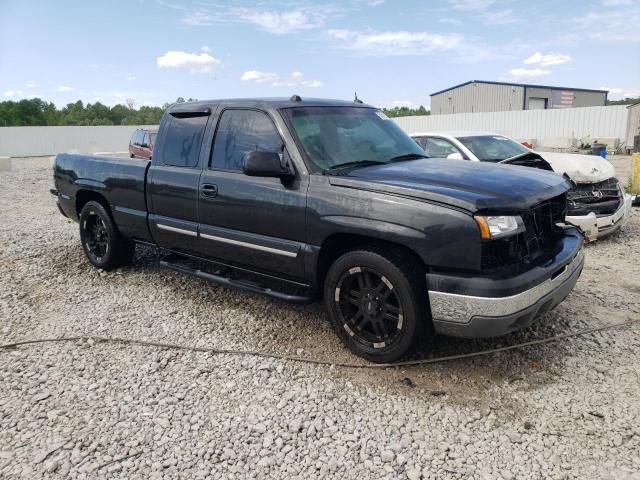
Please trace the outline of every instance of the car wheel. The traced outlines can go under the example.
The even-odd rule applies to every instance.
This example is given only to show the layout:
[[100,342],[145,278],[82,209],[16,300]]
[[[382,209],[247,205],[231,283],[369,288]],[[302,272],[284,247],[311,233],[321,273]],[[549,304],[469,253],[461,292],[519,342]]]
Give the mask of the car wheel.
[[131,263],[135,250],[135,244],[122,236],[116,227],[110,215],[101,203],[94,201],[89,201],[83,206],[80,216],[80,238],[86,256],[93,265],[106,271]]
[[349,252],[338,258],[330,267],[325,280],[324,295],[325,303],[337,335],[353,353],[373,362],[386,363],[397,361],[409,353],[431,324],[428,312],[426,284],[423,276],[399,255],[393,255],[383,251],[363,249]]

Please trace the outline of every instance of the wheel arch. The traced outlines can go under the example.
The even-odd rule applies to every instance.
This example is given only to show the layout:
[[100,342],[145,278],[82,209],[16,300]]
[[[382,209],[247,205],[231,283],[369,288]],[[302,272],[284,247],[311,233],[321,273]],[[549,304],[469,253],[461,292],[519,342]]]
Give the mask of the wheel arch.
[[359,249],[372,249],[391,252],[394,256],[408,257],[413,264],[417,265],[426,273],[428,267],[418,253],[409,247],[400,243],[370,236],[350,233],[336,233],[326,237],[322,243],[317,259],[316,274],[316,284],[318,292],[322,292],[327,272],[333,262],[345,253]]
[[79,218],[82,210],[85,205],[90,201],[95,201],[101,204],[106,210],[108,214],[112,216],[112,212],[109,203],[105,197],[101,193],[91,190],[85,189],[81,189],[77,191],[75,200],[76,212]]

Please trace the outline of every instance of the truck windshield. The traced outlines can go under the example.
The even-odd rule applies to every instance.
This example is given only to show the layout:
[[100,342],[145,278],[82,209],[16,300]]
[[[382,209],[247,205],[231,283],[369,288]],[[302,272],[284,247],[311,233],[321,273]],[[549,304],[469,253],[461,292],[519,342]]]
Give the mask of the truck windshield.
[[318,168],[324,171],[339,168],[343,166],[355,168],[364,166],[408,160],[425,157],[424,151],[395,123],[380,111],[372,108],[356,107],[298,107],[283,110],[308,158]]
[[492,135],[479,136],[457,137],[457,139],[469,149],[480,161],[498,162],[530,151],[522,145],[512,140],[502,136]]

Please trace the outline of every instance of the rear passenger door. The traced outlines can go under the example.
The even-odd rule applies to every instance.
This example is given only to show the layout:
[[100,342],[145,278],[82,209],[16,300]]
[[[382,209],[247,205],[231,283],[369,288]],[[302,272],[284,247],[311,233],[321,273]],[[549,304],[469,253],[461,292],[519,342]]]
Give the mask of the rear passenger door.
[[277,130],[273,119],[264,111],[253,109],[230,108],[223,110],[219,118],[210,159],[200,179],[199,213],[200,229],[199,251],[203,256],[257,269],[277,272],[287,277],[302,277],[303,267],[301,251],[305,237],[306,186],[297,178],[284,181],[278,178],[250,177],[242,172],[244,155],[251,151],[267,151],[279,153],[285,163],[288,157],[284,143]]
[[147,191],[150,230],[154,239],[159,246],[172,249],[192,252],[197,248],[198,206],[198,191],[201,168],[200,164],[202,143],[210,113],[209,108],[201,111],[166,114],[158,138],[159,143],[148,174]]

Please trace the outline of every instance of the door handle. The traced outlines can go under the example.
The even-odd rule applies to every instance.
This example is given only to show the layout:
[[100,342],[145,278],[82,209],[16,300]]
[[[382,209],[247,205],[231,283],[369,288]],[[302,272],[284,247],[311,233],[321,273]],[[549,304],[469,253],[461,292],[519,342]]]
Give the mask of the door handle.
[[209,197],[216,197],[218,192],[218,188],[217,185],[211,184],[202,184],[200,188],[201,194],[202,196]]

